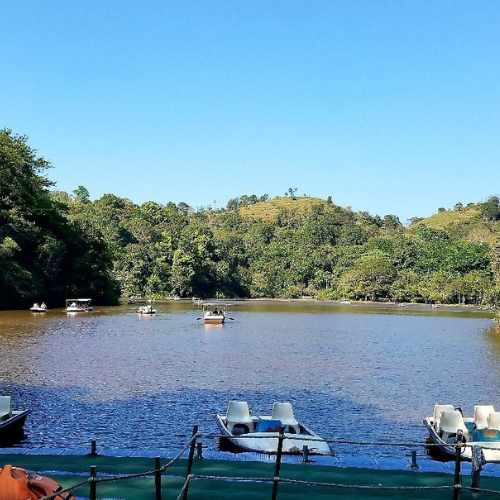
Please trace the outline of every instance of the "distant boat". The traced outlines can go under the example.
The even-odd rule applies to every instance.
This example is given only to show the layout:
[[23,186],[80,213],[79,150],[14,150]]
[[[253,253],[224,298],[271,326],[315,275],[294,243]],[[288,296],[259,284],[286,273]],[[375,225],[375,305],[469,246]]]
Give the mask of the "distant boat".
[[31,312],[42,313],[43,313],[47,312],[47,307],[45,303],[43,302],[40,306],[38,303],[34,303],[34,304],[30,309]]
[[66,299],[66,312],[70,313],[83,312],[88,312],[93,310],[93,308],[90,304],[92,299],[86,298],[81,298],[79,299]]
[[203,319],[205,324],[223,324],[226,319],[226,314],[227,304],[213,303],[205,303],[202,305],[203,309],[203,317],[197,319]]
[[137,311],[138,314],[147,315],[151,315],[156,314],[156,309],[153,309],[152,305],[143,305],[142,307],[141,305]]

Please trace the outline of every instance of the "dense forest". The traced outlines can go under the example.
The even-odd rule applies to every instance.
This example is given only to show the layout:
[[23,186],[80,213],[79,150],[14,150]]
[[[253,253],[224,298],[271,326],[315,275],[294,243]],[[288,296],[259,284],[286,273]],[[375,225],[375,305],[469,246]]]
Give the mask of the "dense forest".
[[347,298],[357,300],[463,304],[497,306],[500,298],[500,200],[495,195],[480,203],[457,204],[451,209],[439,208],[435,215],[427,219],[412,218],[410,226],[404,226],[395,215],[375,216],[336,205],[330,197],[326,200],[296,195],[297,189],[289,188],[285,195],[271,199],[266,195],[245,195],[229,200],[225,208],[204,207],[195,209],[184,203],[163,205],[150,200],[140,205],[108,193],[93,202],[85,186],[79,186],[71,193],[57,191],[47,176],[50,164],[29,147],[26,137],[13,135],[9,129],[0,132],[0,287],[2,308],[25,307],[35,300],[45,300],[51,307],[62,306],[65,298],[72,296],[90,296],[98,303],[116,304],[120,296],[140,295],[144,296],[290,298],[310,297],[323,300]]

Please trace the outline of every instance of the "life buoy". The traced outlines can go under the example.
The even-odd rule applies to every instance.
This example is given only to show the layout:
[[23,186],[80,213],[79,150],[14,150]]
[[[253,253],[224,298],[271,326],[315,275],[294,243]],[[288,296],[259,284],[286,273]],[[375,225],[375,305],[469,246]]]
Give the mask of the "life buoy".
[[[57,482],[49,478],[35,474],[29,474],[25,469],[9,465],[5,465],[0,471],[0,500],[37,500],[54,494],[63,489]],[[69,500],[75,498],[68,492],[56,496],[53,500]]]

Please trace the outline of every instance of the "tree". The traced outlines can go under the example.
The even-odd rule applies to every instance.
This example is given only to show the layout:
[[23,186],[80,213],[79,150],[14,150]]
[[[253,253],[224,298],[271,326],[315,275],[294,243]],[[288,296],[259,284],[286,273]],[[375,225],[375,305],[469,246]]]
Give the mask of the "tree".
[[84,186],[80,185],[74,190],[73,189],[73,193],[78,201],[84,202],[88,202],[90,197],[89,191],[84,187]]

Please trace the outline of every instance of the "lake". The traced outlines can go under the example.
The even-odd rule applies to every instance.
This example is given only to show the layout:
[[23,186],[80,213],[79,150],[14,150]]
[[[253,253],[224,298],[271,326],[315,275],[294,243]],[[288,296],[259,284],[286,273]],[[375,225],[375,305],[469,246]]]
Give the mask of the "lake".
[[[500,410],[500,335],[495,333],[492,314],[456,308],[373,306],[346,304],[250,301],[231,305],[228,316],[235,318],[224,325],[202,325],[199,306],[183,301],[156,302],[157,316],[149,317],[136,314],[137,306],[96,307],[94,312],[70,316],[58,308],[40,316],[26,311],[0,311],[0,394],[11,394],[15,409],[31,408],[25,428],[27,435],[20,447],[76,447],[96,439],[101,447],[180,450],[188,440],[195,423],[203,433],[216,434],[215,413],[224,413],[229,399],[246,399],[254,414],[269,414],[274,401],[291,401],[297,418],[328,440],[406,443],[424,443],[427,434],[422,422],[437,402],[461,406],[466,414],[472,414],[474,404],[495,404]],[[362,448],[363,455],[382,457],[404,452],[384,447]],[[337,456],[361,452],[357,448],[333,444]],[[216,439],[206,439],[207,447],[216,448]]]

